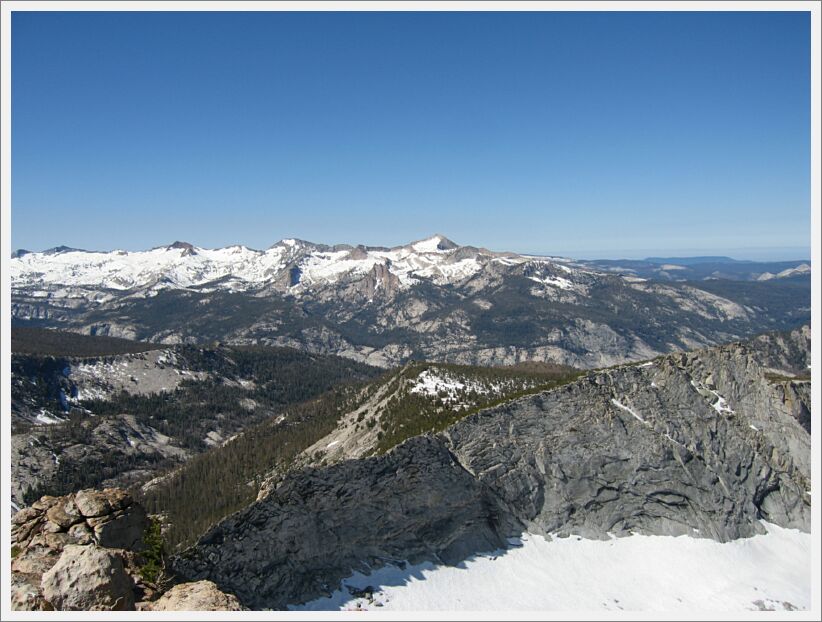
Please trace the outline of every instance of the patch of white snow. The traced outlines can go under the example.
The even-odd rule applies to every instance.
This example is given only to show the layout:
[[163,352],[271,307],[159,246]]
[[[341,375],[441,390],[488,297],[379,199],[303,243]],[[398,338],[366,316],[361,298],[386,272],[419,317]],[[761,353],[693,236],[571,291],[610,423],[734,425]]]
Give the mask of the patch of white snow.
[[629,413],[642,423],[647,425],[648,423],[641,417],[631,408],[612,398],[611,400],[612,404],[625,411]]

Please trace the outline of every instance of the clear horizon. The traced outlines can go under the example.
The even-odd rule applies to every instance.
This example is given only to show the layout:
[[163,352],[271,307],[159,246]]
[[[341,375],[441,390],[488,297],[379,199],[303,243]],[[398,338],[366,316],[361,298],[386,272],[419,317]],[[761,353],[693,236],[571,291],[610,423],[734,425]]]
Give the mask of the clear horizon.
[[206,248],[241,244],[260,249],[289,236],[317,242],[396,246],[440,231],[458,243],[499,250],[592,259],[709,255],[768,261],[807,259],[810,255],[810,19],[802,12],[542,13],[184,13],[14,12],[12,22],[12,247],[37,251],[60,245],[97,250],[142,250],[181,239]]
[[[491,251],[502,252],[512,252],[524,255],[553,256],[582,260],[640,260],[650,258],[691,258],[703,256],[721,256],[740,261],[770,262],[789,261],[810,261],[811,248],[797,247],[778,247],[727,249],[638,249],[620,254],[620,251],[604,250],[569,250],[565,252],[557,252],[544,250],[505,248],[483,246]],[[307,239],[294,236],[285,236],[264,246],[257,247],[239,242],[213,247],[206,246],[189,240],[170,240],[146,248],[82,248],[69,245],[57,245],[93,252],[111,252],[117,250],[125,250],[129,252],[138,252],[169,245],[177,241],[189,243],[198,248],[221,248],[239,245],[261,251],[284,239],[302,239],[308,242],[333,246],[338,244],[361,245],[374,247],[397,246],[412,243],[418,239],[408,240],[398,245],[390,245],[374,243],[365,244],[361,242]],[[419,239],[425,239],[437,235],[442,235],[461,246],[484,247],[471,241],[455,240],[446,234],[436,233]],[[41,252],[55,248],[25,249],[21,247],[13,251]]]

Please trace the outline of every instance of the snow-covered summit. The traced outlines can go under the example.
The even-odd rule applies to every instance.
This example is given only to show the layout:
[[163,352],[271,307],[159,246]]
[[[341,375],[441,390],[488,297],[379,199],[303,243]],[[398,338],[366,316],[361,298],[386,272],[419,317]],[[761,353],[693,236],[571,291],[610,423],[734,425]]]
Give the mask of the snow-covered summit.
[[440,234],[437,234],[431,237],[411,243],[410,246],[414,251],[421,253],[427,253],[446,252],[458,248],[459,246],[451,240]]

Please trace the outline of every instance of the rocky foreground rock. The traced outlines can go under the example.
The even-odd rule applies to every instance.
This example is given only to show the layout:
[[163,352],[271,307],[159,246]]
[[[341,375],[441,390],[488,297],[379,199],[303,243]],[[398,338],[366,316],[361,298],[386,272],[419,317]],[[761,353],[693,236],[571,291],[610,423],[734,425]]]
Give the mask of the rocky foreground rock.
[[138,608],[155,610],[210,609],[209,603],[218,603],[226,610],[240,609],[235,597],[221,593],[214,585],[179,585],[174,588],[187,594],[206,594],[198,598],[181,599],[175,596],[150,602],[161,595],[158,587],[147,582],[141,576],[143,539],[148,523],[148,518],[143,508],[126,491],[110,488],[102,490],[84,490],[62,497],[46,496],[18,512],[12,518],[11,604],[14,610],[126,611]]
[[134,610],[134,582],[126,571],[122,556],[99,546],[67,544],[56,564],[42,576],[41,585],[44,600],[58,610]]
[[225,594],[211,581],[204,580],[196,582],[177,585],[173,587],[154,602],[142,603],[140,609],[147,611],[238,611],[243,609],[236,597],[230,594]]
[[596,538],[637,533],[707,537],[723,541],[762,533],[762,520],[782,526],[810,530],[810,382],[805,379],[810,359],[810,329],[694,352],[668,355],[643,364],[596,371],[571,384],[491,408],[466,418],[437,435],[413,438],[382,456],[293,472],[270,482],[259,501],[214,527],[175,561],[175,570],[189,579],[210,579],[251,608],[280,608],[328,593],[354,569],[362,570],[391,561],[431,559],[453,564],[471,554],[504,546],[507,538],[527,531],[551,536],[577,534]]

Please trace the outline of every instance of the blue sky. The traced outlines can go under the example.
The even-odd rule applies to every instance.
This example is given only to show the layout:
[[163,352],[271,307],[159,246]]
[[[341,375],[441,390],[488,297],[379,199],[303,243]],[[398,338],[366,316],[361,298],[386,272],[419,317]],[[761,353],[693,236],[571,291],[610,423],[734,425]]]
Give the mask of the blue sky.
[[15,13],[12,20],[12,247],[38,250],[62,244],[98,250],[147,248],[180,239],[210,247],[240,243],[262,249],[287,236],[329,243],[401,244],[440,231],[460,243],[515,251],[593,257],[722,253],[744,258],[797,258],[810,252],[810,21],[804,13]]

